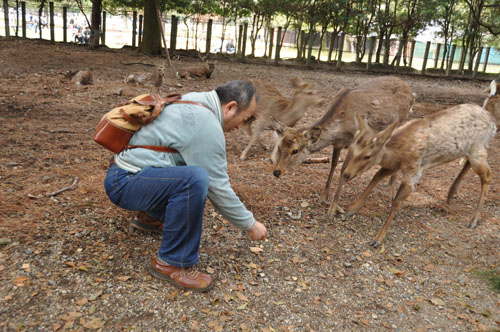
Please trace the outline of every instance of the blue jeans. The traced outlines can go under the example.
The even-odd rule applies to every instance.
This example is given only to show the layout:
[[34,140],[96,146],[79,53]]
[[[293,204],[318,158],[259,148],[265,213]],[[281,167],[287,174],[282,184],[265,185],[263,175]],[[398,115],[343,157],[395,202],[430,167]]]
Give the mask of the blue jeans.
[[158,256],[161,260],[171,265],[181,267],[188,267],[197,264],[199,259],[198,254],[202,229],[203,212],[207,196],[209,179],[205,169],[195,166],[181,166],[161,168],[153,167],[147,167],[136,173],[130,173],[113,164],[109,169],[105,181],[105,187],[107,195],[114,204],[122,208],[135,211],[143,211],[155,218],[164,222],[164,227],[161,244],[159,249]]

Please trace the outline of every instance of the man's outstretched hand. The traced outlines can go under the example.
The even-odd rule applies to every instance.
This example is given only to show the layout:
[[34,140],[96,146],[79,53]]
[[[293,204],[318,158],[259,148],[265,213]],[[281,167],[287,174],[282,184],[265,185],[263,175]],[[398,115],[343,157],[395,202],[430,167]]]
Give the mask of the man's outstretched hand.
[[251,240],[257,241],[261,241],[265,240],[268,236],[268,233],[266,227],[261,223],[257,221],[256,221],[253,227],[253,228],[248,231],[248,234]]

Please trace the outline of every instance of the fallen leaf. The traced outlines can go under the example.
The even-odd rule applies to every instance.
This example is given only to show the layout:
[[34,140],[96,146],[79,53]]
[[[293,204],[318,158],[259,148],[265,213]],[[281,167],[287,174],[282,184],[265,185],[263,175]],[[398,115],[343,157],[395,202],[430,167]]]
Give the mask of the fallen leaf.
[[429,301],[433,304],[437,306],[444,306],[445,304],[445,303],[442,299],[438,298],[433,298]]
[[247,297],[243,294],[239,292],[235,292],[235,293],[240,300],[245,301],[249,301],[248,298],[249,297]]
[[54,332],[58,330],[62,325],[58,323],[59,324],[54,325],[52,329],[53,332],[54,330]]
[[7,301],[13,298],[12,294],[10,294],[4,297],[5,302],[6,301]]
[[245,310],[247,306],[247,303],[245,303],[237,307],[238,310]]
[[259,247],[250,247],[250,251],[254,253],[258,254],[264,251],[263,250],[263,249]]
[[94,329],[98,329],[104,326],[106,322],[102,320],[99,318],[95,318],[88,321],[87,321],[83,324],[82,325],[87,328]]
[[126,281],[130,279],[132,277],[130,276],[120,276],[116,278],[120,281]]
[[200,327],[198,321],[195,320],[191,322],[190,327],[191,330],[196,332],[200,331]]
[[84,315],[82,314],[84,313],[74,312],[70,312],[65,315],[60,317],[60,319],[66,322],[71,322]]
[[88,300],[87,298],[83,298],[75,303],[78,304],[76,305],[82,306],[86,304],[87,302],[88,304]]
[[206,270],[207,273],[212,274],[216,271],[212,268],[210,267],[207,267]]
[[102,290],[99,290],[99,291],[95,293],[90,296],[89,296],[88,300],[90,301],[94,301],[100,296],[103,294]]

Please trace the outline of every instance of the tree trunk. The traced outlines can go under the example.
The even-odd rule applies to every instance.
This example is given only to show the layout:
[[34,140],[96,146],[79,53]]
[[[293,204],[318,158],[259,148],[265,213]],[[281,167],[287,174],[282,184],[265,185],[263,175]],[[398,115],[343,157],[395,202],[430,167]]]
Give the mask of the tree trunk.
[[91,30],[89,46],[90,49],[94,49],[98,47],[100,43],[99,44],[100,36],[101,17],[102,5],[102,0],[92,0],[91,24]]
[[144,34],[141,46],[141,51],[149,55],[161,55],[161,41],[160,28],[156,14],[156,7],[155,0],[145,0],[144,7],[144,29],[143,34]]

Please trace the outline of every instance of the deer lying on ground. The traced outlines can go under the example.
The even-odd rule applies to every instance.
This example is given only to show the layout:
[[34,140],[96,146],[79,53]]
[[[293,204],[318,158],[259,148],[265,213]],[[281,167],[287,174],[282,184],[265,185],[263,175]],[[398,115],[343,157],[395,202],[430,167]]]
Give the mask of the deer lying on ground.
[[[295,90],[291,100],[285,99],[276,88],[260,80],[252,80],[259,97],[254,115],[248,120],[243,125],[251,139],[247,146],[242,152],[240,156],[240,160],[245,160],[249,151],[253,144],[257,142],[262,131],[266,129],[273,129],[273,120],[277,120],[289,126],[293,126],[304,116],[306,111],[309,106],[314,106],[322,102],[322,99],[314,88],[313,84],[301,81],[297,76],[291,80],[292,86]],[[275,160],[277,152],[277,146],[276,144],[270,159]],[[250,126],[255,122],[253,130]]]
[[137,74],[132,74],[128,76],[125,80],[126,83],[130,83],[133,84],[133,83],[145,85],[153,85],[157,87],[161,86],[163,82],[163,78],[165,73],[165,69],[164,68],[160,66],[155,72],[145,72]]
[[483,105],[484,108],[490,112],[496,121],[497,125],[500,125],[500,83],[498,83],[494,80],[493,80],[490,85],[489,94]]
[[[329,146],[333,146],[333,151],[330,172],[324,189],[320,197],[322,201],[327,201],[332,178],[342,149],[348,148],[352,142],[356,128],[354,120],[354,113],[356,112],[365,117],[374,128],[381,129],[396,121],[402,121],[406,119],[414,102],[414,97],[409,87],[400,79],[393,77],[381,77],[367,81],[354,89],[343,89],[334,97],[329,109],[318,121],[308,128],[298,129],[289,128],[276,121],[275,128],[281,137],[278,147],[278,159],[273,174],[278,177],[291,167],[300,163],[310,154],[321,150]],[[338,205],[338,201],[343,183],[343,177],[340,176],[335,197],[328,211],[328,217],[333,218],[337,211],[344,212]],[[341,176],[349,157],[348,153],[341,171]],[[396,178],[392,177],[391,185]]]
[[382,178],[394,174],[400,170],[403,175],[400,187],[392,203],[390,212],[383,226],[374,239],[370,244],[375,247],[379,247],[386,235],[396,212],[403,202],[414,190],[424,170],[450,162],[463,157],[466,161],[458,176],[450,187],[447,198],[447,205],[451,201],[461,180],[471,167],[481,180],[481,190],[480,197],[469,224],[469,228],[475,228],[478,223],[488,184],[491,179],[491,171],[487,161],[487,146],[496,133],[496,126],[493,117],[480,106],[469,104],[461,104],[431,115],[421,119],[416,119],[409,122],[396,129],[397,122],[391,125],[383,131],[377,132],[372,129],[359,114],[355,115],[358,130],[349,150],[351,157],[347,163],[343,176],[347,182],[377,164],[382,168],[377,172],[365,190],[347,209],[346,218],[354,215],[360,208],[370,192]]
[[215,68],[216,60],[212,62],[208,60],[208,57],[203,57],[200,55],[197,56],[203,61],[203,65],[194,67],[191,67],[177,71],[175,76],[180,79],[183,78],[187,79],[198,78],[204,78],[209,79]]

